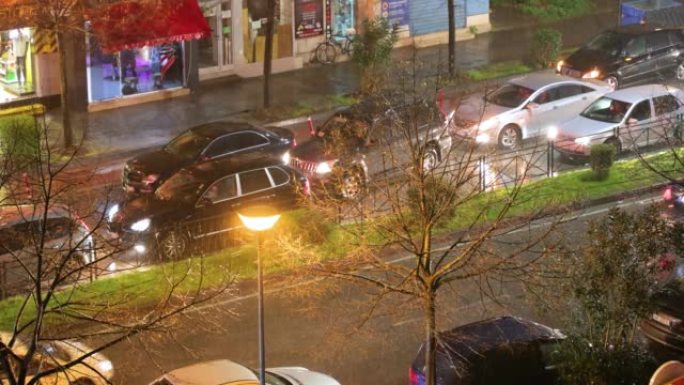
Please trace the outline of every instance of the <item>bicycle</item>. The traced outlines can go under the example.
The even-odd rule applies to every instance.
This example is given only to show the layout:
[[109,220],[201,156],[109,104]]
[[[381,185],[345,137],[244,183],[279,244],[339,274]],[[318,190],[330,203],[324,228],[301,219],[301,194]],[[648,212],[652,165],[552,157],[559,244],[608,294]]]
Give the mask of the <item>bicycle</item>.
[[[329,38],[319,44],[315,50],[315,57],[318,62],[324,64],[330,64],[335,62],[337,56],[338,50],[343,54],[351,55],[352,51],[353,33],[349,32],[345,35],[335,35],[335,38]],[[343,39],[341,41],[337,38]]]

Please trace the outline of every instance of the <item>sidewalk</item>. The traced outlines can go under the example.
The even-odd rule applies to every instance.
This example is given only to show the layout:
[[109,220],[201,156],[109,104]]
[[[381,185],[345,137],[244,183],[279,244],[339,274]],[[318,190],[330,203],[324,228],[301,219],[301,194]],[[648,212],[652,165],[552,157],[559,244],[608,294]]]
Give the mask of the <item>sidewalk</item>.
[[[202,83],[197,92],[188,96],[110,110],[90,113],[85,147],[88,153],[99,154],[94,157],[127,157],[138,151],[161,145],[186,128],[209,121],[234,118],[240,113],[258,109],[262,102],[262,78],[248,79],[229,78]],[[495,63],[523,59],[528,52],[532,34],[538,26],[527,19],[508,11],[498,11],[492,15],[493,31],[469,40],[457,42],[457,68],[462,71]],[[325,66],[316,64],[307,66],[301,70],[273,75],[272,80],[272,106],[287,106],[298,102],[314,104],[330,95],[349,94],[357,89],[360,75],[353,63],[347,62]],[[564,47],[578,46],[599,31],[616,26],[617,6],[609,6],[615,0],[607,0],[594,14],[544,25],[562,31]],[[432,75],[445,71],[446,45],[418,49],[416,53],[419,62],[433,71]],[[61,134],[60,113],[58,109],[49,112],[51,132]],[[413,48],[407,47],[394,50],[395,61],[413,56]],[[81,138],[83,133],[75,132],[75,138]]]

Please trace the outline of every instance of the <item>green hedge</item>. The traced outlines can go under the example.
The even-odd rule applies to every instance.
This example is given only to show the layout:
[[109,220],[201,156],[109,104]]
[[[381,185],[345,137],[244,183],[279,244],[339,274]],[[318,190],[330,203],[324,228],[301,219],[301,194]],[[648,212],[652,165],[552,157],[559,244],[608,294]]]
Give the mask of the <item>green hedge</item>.
[[0,154],[4,156],[19,157],[23,159],[35,159],[40,152],[41,132],[39,122],[32,115],[14,115],[12,116],[0,117]]

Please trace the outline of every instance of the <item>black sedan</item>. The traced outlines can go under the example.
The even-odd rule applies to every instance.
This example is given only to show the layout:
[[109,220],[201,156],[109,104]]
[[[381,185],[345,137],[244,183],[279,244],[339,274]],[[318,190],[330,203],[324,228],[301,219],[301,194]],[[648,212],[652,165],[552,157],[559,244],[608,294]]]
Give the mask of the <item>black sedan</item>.
[[[458,327],[448,331],[439,333],[439,342],[436,354],[436,385],[506,384],[515,385],[522,384],[551,385],[556,383],[557,377],[550,364],[549,356],[554,350],[558,342],[566,337],[560,332],[544,325],[512,316],[505,316],[497,318],[481,321]],[[409,371],[409,381],[411,385],[425,385],[425,351],[422,345]]]
[[254,157],[281,157],[295,144],[293,133],[286,129],[278,128],[258,128],[247,123],[227,122],[213,122],[191,128],[173,139],[161,149],[140,155],[126,162],[123,173],[123,186],[125,192],[133,194],[153,192],[162,182],[181,168],[200,163],[213,162],[240,154],[250,153]]
[[119,235],[125,246],[131,246],[139,253],[151,253],[165,259],[179,258],[186,255],[192,247],[219,244],[231,231],[240,227],[237,211],[253,205],[266,205],[279,209],[292,208],[303,194],[308,194],[308,181],[306,177],[289,167],[265,158],[251,160],[246,153],[219,162],[205,163],[182,169],[164,181],[154,193],[138,196],[111,207],[107,213],[109,231]]
[[684,51],[684,33],[678,29],[662,29],[647,25],[631,25],[600,33],[566,59],[558,63],[556,70],[562,74],[580,78],[592,78],[604,80],[614,88],[622,87],[628,84],[634,84],[674,76],[679,80],[684,80],[684,60],[682,60]]

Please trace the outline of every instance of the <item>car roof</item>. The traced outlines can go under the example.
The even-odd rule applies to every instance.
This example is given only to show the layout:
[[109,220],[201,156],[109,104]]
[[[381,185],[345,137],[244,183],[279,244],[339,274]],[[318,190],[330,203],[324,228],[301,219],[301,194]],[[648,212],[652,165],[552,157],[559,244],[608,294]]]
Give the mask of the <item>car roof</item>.
[[[467,362],[478,357],[503,345],[539,341],[550,341],[559,340],[566,337],[559,331],[535,322],[512,316],[502,316],[502,317],[480,321],[457,327],[448,331],[438,333],[440,342],[439,348],[442,353],[446,352],[451,357],[457,357],[459,361]],[[424,357],[424,344],[414,362],[419,362],[421,367]]]
[[223,176],[250,170],[275,166],[282,168],[289,172],[291,170],[289,166],[284,165],[280,158],[272,156],[260,156],[255,159],[253,154],[243,154],[239,155],[231,156],[225,159],[214,162],[205,162],[187,167],[185,170],[193,174],[199,179],[203,181],[210,181]]
[[579,83],[586,83],[574,78],[549,72],[543,72],[539,73],[534,73],[510,79],[508,82],[514,84],[535,90],[551,84],[564,82],[568,82],[576,84]]
[[213,122],[202,124],[189,129],[200,136],[211,138],[215,138],[225,134],[247,130],[253,130],[261,132],[266,132],[266,130],[256,127],[246,122],[215,121]]
[[[21,204],[17,205],[4,205],[0,206],[0,228],[12,225],[17,223],[24,222],[38,218],[43,216],[44,212],[44,206],[39,204]],[[68,208],[57,204],[53,204],[48,207],[48,218],[67,217],[73,217]]]
[[648,84],[620,89],[609,93],[603,96],[632,104],[640,101],[648,97],[655,97],[670,94],[675,95],[681,93],[681,90],[675,87],[663,85],[664,84]]
[[647,24],[633,24],[619,27],[608,30],[609,31],[627,35],[639,35],[645,33],[657,31],[662,30],[675,30],[673,29],[667,29],[663,28],[659,25],[654,23]]
[[216,360],[203,362],[176,369],[166,373],[163,377],[171,383],[175,385],[209,385],[236,384],[258,384],[258,378],[251,370],[241,365],[226,359]]

